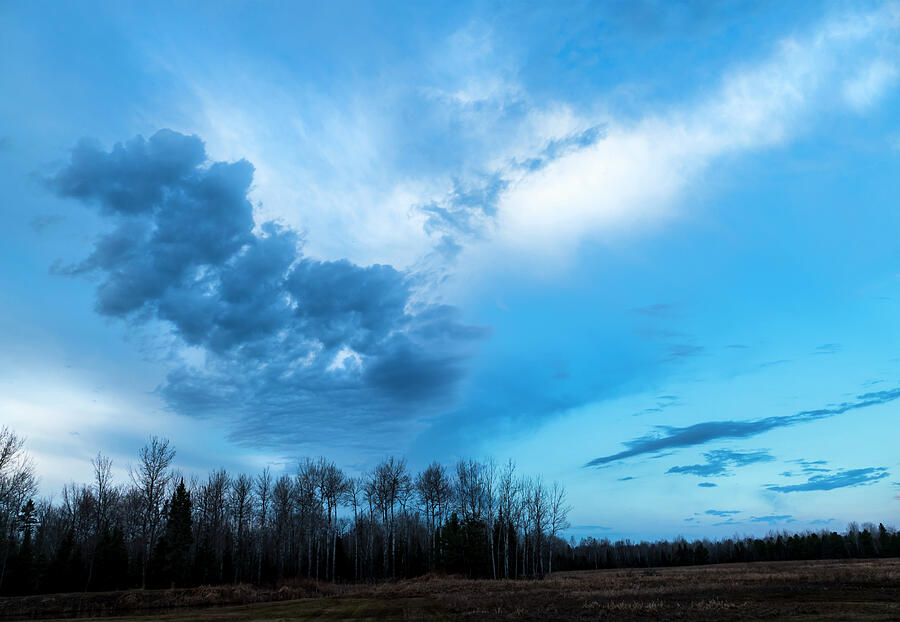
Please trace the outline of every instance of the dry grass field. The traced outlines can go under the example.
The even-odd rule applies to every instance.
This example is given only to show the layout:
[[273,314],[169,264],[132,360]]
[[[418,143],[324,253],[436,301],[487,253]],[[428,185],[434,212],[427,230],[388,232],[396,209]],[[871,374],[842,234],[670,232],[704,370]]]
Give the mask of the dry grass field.
[[[763,563],[656,569],[607,570],[559,573],[544,581],[494,582],[430,576],[415,580],[364,586],[295,585],[270,592],[258,592],[249,588],[200,588],[194,591],[130,592],[99,595],[67,595],[71,598],[105,599],[105,606],[93,610],[108,615],[124,607],[143,607],[143,614],[101,618],[108,621],[222,622],[244,620],[442,620],[455,618],[477,620],[734,620],[763,619],[804,621],[823,620],[900,620],[900,559],[877,560]],[[66,601],[66,596],[1,599],[0,615],[11,616],[50,614],[54,597],[58,606]],[[71,607],[64,611],[57,608],[55,616],[76,613]],[[223,602],[243,602],[249,604],[214,606]],[[140,598],[141,594],[155,594],[152,601]],[[265,598],[282,600],[278,602],[254,602]],[[303,592],[308,597],[287,600]],[[82,603],[81,610],[86,612],[91,608]]]

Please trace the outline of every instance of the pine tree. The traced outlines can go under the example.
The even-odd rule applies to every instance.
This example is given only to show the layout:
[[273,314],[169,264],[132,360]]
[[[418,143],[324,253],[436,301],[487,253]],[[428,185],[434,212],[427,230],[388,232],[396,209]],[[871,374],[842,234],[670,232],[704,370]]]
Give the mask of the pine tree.
[[168,515],[165,532],[160,544],[164,542],[163,551],[163,579],[169,584],[180,586],[186,585],[190,576],[191,546],[193,541],[192,530],[192,502],[182,479],[169,502]]
[[883,523],[879,523],[879,534],[878,536],[879,548],[881,556],[889,556],[893,553],[890,535],[885,527]]

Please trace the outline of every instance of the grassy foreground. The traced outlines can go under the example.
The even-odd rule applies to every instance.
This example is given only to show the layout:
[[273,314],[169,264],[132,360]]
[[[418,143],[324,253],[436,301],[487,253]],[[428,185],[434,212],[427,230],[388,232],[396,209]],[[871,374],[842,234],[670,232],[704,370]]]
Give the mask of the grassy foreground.
[[606,570],[559,573],[544,581],[479,581],[431,576],[416,580],[367,586],[336,586],[329,595],[264,603],[148,612],[143,616],[89,618],[120,621],[217,622],[244,620],[442,620],[454,618],[481,620],[544,620],[565,619],[602,620],[734,620],[764,618],[802,621],[825,620],[900,620],[900,559],[762,563],[655,569]]

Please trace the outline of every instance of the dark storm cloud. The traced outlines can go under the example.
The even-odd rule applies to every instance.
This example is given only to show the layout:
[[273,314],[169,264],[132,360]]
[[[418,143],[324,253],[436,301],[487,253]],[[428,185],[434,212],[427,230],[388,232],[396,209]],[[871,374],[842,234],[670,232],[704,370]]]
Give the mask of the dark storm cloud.
[[883,467],[869,467],[865,468],[845,470],[828,475],[815,475],[811,477],[803,484],[786,485],[782,486],[776,485],[766,486],[769,491],[783,493],[814,491],[824,491],[847,487],[852,487],[871,484],[888,477],[890,473]]
[[685,427],[657,426],[657,432],[624,443],[627,449],[617,453],[596,458],[587,463],[586,467],[599,466],[637,456],[649,454],[657,454],[664,451],[700,445],[716,440],[752,437],[768,431],[823,419],[855,410],[887,403],[900,398],[900,388],[890,390],[866,393],[857,396],[855,401],[841,403],[833,407],[798,412],[791,415],[773,416],[755,420],[735,421],[729,420],[704,422]]
[[[185,182],[205,180],[206,176],[198,167],[206,161],[205,146],[196,136],[188,136],[169,130],[160,130],[149,141],[139,136],[127,142],[116,144],[110,152],[104,151],[98,143],[83,139],[72,151],[69,164],[50,180],[50,185],[60,195],[91,202],[105,211],[135,214],[155,211],[170,192],[177,194],[191,184]],[[242,161],[233,165],[218,164],[222,166],[235,166],[244,170],[247,184],[253,168],[247,163]],[[234,174],[232,178],[239,186],[245,180]],[[245,200],[244,195],[239,195],[237,200]]]
[[672,467],[666,473],[695,475],[703,477],[728,475],[730,467],[739,467],[762,462],[770,462],[776,460],[767,451],[745,452],[740,452],[728,450],[715,450],[704,454],[707,463]]
[[[254,174],[249,162],[208,162],[201,139],[163,129],[148,140],[139,137],[106,151],[86,141],[74,148],[69,164],[46,182],[55,193],[95,206],[110,219],[112,229],[99,237],[86,260],[56,270],[70,275],[89,274],[98,279],[96,307],[100,314],[138,321],[159,320],[169,323],[183,343],[201,348],[208,354],[203,369],[180,363],[170,371],[160,391],[171,406],[186,415],[229,417],[235,438],[253,444],[286,444],[338,433],[352,437],[348,442],[375,443],[379,434],[389,437],[401,423],[446,406],[453,398],[475,344],[487,334],[484,329],[463,325],[455,307],[414,303],[410,276],[385,265],[359,266],[346,261],[318,261],[302,256],[298,234],[269,221],[256,227],[247,194]],[[359,424],[371,425],[363,435]]]

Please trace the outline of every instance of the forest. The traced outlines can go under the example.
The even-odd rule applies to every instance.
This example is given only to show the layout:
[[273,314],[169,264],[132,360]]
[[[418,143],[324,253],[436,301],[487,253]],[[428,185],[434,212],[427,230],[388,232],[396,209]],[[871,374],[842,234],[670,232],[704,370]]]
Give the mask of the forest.
[[717,540],[639,542],[565,538],[570,510],[564,486],[517,474],[515,462],[460,460],[449,468],[436,462],[413,474],[403,458],[387,457],[368,472],[353,478],[327,458],[301,460],[293,472],[274,476],[268,468],[253,476],[217,470],[204,477],[182,477],[174,466],[175,450],[169,440],[153,436],[140,450],[126,482],[114,482],[111,458],[99,453],[92,461],[93,481],[66,485],[58,498],[34,499],[39,489],[35,465],[25,450],[24,439],[6,427],[0,430],[0,594],[9,595],[249,583],[273,586],[296,577],[343,583],[381,581],[438,573],[485,579],[517,579],[543,577],[557,570],[676,566],[736,562],[895,556],[900,554],[900,533],[883,525],[850,525],[845,532],[770,533],[767,537]]

